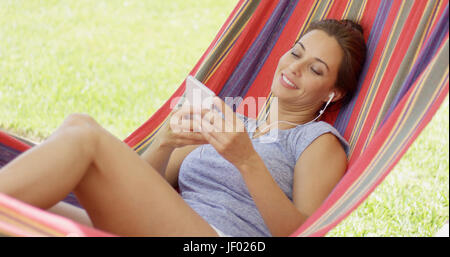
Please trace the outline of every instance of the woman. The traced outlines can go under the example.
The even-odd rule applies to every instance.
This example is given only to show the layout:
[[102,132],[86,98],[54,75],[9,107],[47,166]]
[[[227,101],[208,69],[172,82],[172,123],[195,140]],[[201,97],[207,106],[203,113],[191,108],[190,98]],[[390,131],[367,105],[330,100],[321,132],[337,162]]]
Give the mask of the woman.
[[[177,128],[190,129],[201,127],[201,132],[173,132],[177,122],[164,125],[154,142],[141,157],[101,127],[89,116],[81,114],[70,115],[58,129],[44,142],[26,152],[0,170],[0,191],[28,203],[72,218],[81,222],[118,235],[133,236],[288,236],[298,228],[322,203],[345,172],[347,160],[344,148],[345,142],[336,130],[324,122],[314,122],[315,118],[326,103],[342,101],[352,96],[365,56],[365,45],[360,27],[349,21],[324,20],[312,24],[308,30],[280,60],[275,73],[271,91],[278,100],[278,120],[269,120],[272,125],[277,125],[279,135],[276,142],[269,144],[258,143],[255,139],[265,136],[268,130],[250,119],[239,120],[233,125],[234,115],[223,118],[217,111],[203,111],[201,120],[196,119],[192,124],[182,124]],[[68,193],[73,191],[86,211],[60,203]],[[181,109],[172,113],[171,121],[192,113],[191,109]],[[215,99],[215,104],[223,114],[230,108],[219,99]],[[238,128],[240,132],[220,132],[230,127]],[[180,187],[181,195],[173,189],[178,183]]]

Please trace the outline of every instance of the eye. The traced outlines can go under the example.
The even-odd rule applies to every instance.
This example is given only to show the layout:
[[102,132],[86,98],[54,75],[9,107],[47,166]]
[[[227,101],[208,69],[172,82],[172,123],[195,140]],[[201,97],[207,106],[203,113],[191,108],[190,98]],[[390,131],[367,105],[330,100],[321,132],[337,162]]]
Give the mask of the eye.
[[297,58],[301,58],[301,54],[297,54],[293,49],[291,52],[291,56],[292,55]]
[[322,76],[323,75],[322,71],[313,67],[310,68],[313,73],[319,76]]

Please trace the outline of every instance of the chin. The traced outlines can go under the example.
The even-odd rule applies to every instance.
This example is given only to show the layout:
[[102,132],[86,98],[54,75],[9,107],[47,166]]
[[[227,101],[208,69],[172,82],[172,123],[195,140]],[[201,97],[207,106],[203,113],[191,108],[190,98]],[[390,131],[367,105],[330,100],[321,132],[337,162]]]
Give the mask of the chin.
[[272,94],[280,98],[288,98],[293,97],[296,93],[292,92],[295,90],[291,90],[287,89],[282,85],[278,82],[274,82],[272,85],[271,90]]
[[273,84],[272,83],[271,90],[272,96],[279,97],[280,97],[279,87],[278,89],[277,86]]

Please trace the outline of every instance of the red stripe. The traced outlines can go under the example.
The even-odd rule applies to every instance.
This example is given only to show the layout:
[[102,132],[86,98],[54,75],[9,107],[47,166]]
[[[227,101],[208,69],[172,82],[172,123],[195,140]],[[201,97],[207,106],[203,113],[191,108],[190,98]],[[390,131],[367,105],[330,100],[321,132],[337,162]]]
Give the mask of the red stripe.
[[1,143],[18,151],[23,152],[29,149],[30,147],[30,146],[16,139],[1,131],[0,132],[0,143]]
[[[396,76],[403,59],[407,52],[418,26],[426,5],[426,1],[415,1],[410,12],[403,28],[397,41],[390,43],[395,43],[395,47],[389,62],[386,68],[386,70],[380,83],[381,86],[377,86],[377,91],[373,103],[371,104],[369,112],[366,116],[363,128],[359,136],[353,152],[352,161],[362,151],[371,132],[374,128],[375,122],[380,111],[386,99],[388,93],[391,85]],[[395,18],[398,14],[392,16]]]

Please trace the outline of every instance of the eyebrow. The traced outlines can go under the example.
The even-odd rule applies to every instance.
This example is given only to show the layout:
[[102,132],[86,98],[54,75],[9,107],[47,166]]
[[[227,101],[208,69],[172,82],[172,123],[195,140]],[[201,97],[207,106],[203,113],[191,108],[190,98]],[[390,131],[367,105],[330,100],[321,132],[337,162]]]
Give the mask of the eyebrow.
[[[330,70],[326,62],[325,62],[319,58],[315,57],[315,61],[316,60],[324,64],[329,72],[329,70]],[[298,41],[297,43],[302,47],[303,51],[306,51],[306,49],[302,43]]]

